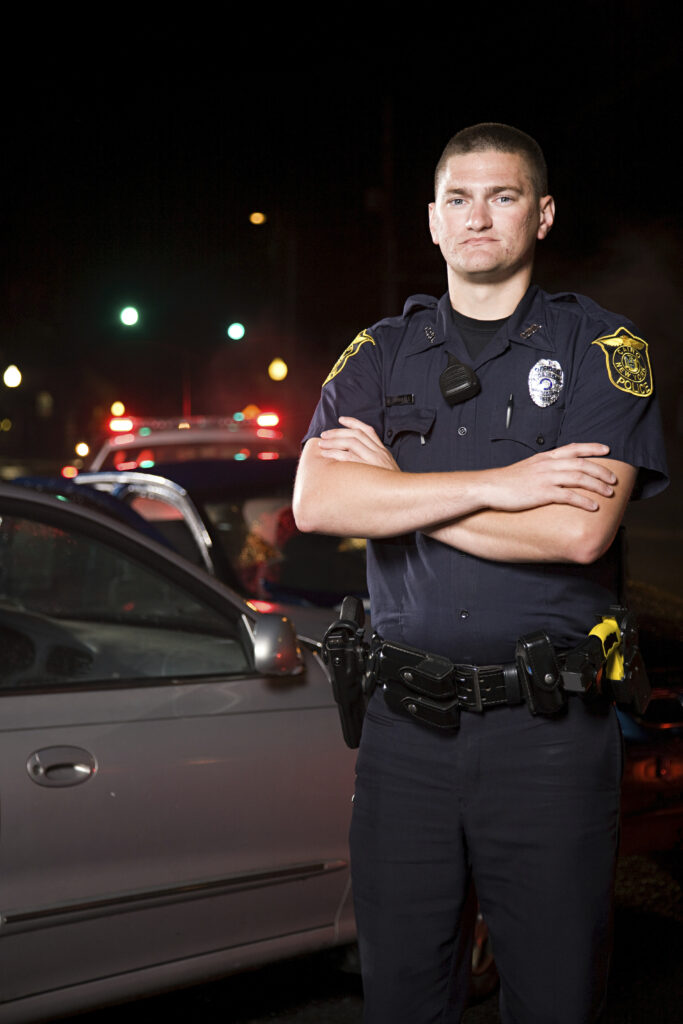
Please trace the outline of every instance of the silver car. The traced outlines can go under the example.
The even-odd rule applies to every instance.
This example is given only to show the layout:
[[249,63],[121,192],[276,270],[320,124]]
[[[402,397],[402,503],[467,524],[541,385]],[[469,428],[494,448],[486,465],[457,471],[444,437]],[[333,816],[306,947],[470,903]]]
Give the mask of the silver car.
[[0,1022],[35,1021],[237,970],[299,952],[352,941],[354,934],[347,846],[355,754],[344,746],[328,678],[313,644],[301,643],[301,634],[318,637],[329,613],[296,609],[299,639],[282,612],[262,615],[230,589],[161,546],[95,512],[21,488],[0,485]]

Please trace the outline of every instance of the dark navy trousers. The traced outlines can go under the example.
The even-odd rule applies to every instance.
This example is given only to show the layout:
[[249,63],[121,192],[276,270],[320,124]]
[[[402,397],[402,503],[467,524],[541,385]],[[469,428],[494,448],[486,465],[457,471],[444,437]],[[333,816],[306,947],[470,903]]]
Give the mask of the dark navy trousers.
[[622,752],[621,736],[614,708],[592,714],[578,697],[570,699],[567,714],[558,720],[531,716],[526,706],[492,708],[483,714],[462,712],[459,732],[442,733],[389,710],[379,690],[370,701],[359,752],[351,831],[352,876],[365,998],[364,1024],[458,1024],[467,998],[473,912],[472,881],[491,935],[501,981],[500,1013],[504,1024],[588,1024],[596,1018],[604,998],[610,956],[613,885],[617,844]]

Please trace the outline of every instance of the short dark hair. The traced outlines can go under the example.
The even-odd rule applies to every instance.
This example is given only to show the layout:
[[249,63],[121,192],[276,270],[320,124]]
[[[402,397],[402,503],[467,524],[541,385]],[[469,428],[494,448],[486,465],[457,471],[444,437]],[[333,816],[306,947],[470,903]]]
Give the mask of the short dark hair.
[[438,189],[439,179],[448,161],[452,156],[488,150],[518,154],[526,160],[532,184],[537,198],[548,194],[548,179],[546,162],[540,146],[531,136],[516,128],[500,123],[481,123],[461,130],[449,140],[435,169],[435,193]]

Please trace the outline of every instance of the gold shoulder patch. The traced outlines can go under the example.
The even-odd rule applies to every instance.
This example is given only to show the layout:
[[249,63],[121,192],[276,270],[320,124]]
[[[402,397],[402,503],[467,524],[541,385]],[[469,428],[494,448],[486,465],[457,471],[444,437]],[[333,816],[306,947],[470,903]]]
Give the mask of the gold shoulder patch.
[[648,344],[625,328],[620,326],[615,333],[597,339],[591,343],[600,346],[605,354],[607,370],[611,383],[618,389],[638,397],[647,397],[653,393],[653,380],[648,351]]
[[350,358],[357,354],[362,345],[367,342],[375,345],[374,339],[366,330],[362,330],[344,351],[335,363],[327,377],[323,383],[323,387],[341,372]]

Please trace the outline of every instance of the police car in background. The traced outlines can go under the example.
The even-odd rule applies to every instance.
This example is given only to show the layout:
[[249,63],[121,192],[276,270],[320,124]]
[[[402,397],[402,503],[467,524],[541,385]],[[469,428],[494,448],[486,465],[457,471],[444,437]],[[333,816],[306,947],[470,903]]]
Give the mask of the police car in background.
[[151,468],[155,463],[185,461],[210,458],[239,459],[255,458],[264,461],[286,455],[297,455],[297,447],[285,438],[279,426],[280,418],[277,413],[261,411],[254,407],[227,417],[192,416],[172,419],[140,418],[129,416],[114,417],[109,422],[110,435],[93,458],[88,468],[92,470],[109,469],[124,470]]

